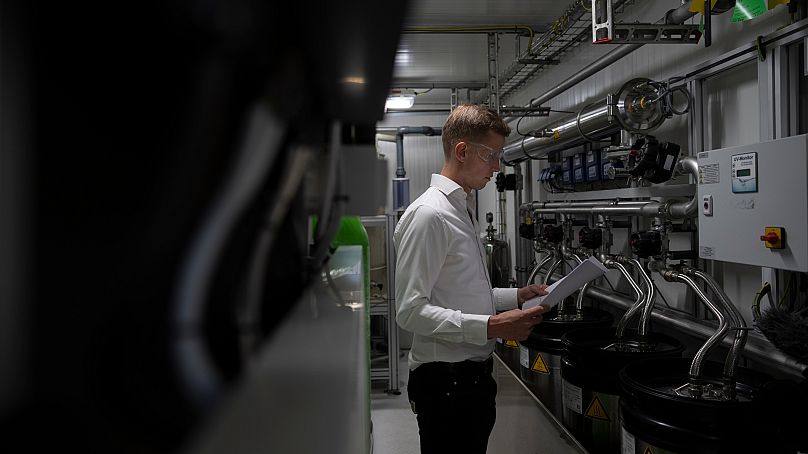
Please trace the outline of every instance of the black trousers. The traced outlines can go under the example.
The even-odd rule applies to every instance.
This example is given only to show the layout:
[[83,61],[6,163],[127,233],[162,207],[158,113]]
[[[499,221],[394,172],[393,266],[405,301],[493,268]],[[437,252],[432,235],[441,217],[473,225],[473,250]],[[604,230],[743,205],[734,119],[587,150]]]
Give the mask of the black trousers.
[[497,389],[496,383],[492,376],[492,359],[485,362],[464,361],[457,363],[425,363],[409,373],[408,396],[418,422],[420,439],[421,454],[448,454],[452,453],[473,454],[486,454],[488,439],[494,425],[496,416],[495,401]]

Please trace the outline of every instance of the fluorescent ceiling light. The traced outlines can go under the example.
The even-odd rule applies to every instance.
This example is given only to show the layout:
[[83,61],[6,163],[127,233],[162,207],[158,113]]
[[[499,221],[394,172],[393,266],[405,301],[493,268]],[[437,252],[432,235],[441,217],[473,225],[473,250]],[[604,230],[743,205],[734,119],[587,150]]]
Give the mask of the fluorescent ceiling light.
[[389,96],[386,101],[385,109],[408,109],[412,107],[414,103],[415,95],[400,95],[398,96]]

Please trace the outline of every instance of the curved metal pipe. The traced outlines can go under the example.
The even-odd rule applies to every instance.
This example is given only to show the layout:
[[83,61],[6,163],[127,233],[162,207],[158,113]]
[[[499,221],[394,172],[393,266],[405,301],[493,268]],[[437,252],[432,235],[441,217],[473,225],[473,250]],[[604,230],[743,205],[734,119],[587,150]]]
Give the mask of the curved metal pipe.
[[[749,358],[767,365],[797,380],[803,379],[803,372],[807,367],[777,350],[772,349],[770,344],[766,341],[750,338],[743,354]],[[654,311],[653,316],[654,321],[688,335],[704,339],[710,338],[716,328],[705,325],[703,321],[672,311],[663,309]],[[609,289],[593,286],[586,291],[589,297],[623,310],[627,310],[631,306],[632,301]],[[731,344],[727,338],[723,344]]]
[[742,315],[723,290],[713,278],[712,276],[700,270],[690,268],[687,272],[704,281],[705,283],[719,299],[730,318],[732,327],[735,328],[735,335],[733,343],[725,360],[724,376],[731,381],[730,386],[724,391],[729,391],[730,395],[729,397],[733,398],[735,393],[735,375],[738,359],[745,346],[747,339],[746,323]]
[[630,320],[644,304],[646,300],[646,296],[639,286],[625,267],[625,266],[615,260],[609,260],[604,263],[605,266],[619,270],[621,273],[628,281],[637,295],[637,299],[635,301],[621,318],[618,323],[616,331],[616,338],[621,339]]
[[720,344],[726,335],[729,328],[726,319],[723,314],[704,293],[691,278],[682,273],[668,269],[664,269],[659,272],[666,280],[683,282],[691,288],[697,296],[717,318],[719,325],[718,329],[705,343],[697,352],[691,364],[689,374],[692,381],[700,378],[702,364],[708,354],[716,347]]
[[555,262],[552,265],[549,269],[543,280],[543,284],[546,285],[548,284],[550,279],[563,261],[563,257],[559,254],[555,254],[556,258]]
[[[698,211],[698,207],[699,203],[697,197],[693,197],[689,202],[684,203],[672,204],[668,209],[669,213],[671,217],[680,219],[697,217]],[[681,173],[688,173],[693,177],[695,182],[699,182],[699,168],[697,159],[688,156],[680,159],[677,165],[677,170]]]
[[552,262],[555,257],[554,251],[548,250],[542,250],[537,252],[542,252],[547,254],[545,258],[533,269],[527,281],[527,285],[533,284],[536,277],[539,271],[548,263]]
[[[576,299],[576,303],[575,307],[577,312],[581,312],[583,305],[583,299],[586,291],[590,285],[591,282],[587,282],[579,291]],[[575,258],[579,265],[583,263],[584,260],[578,254],[574,252],[570,254]],[[560,307],[559,311],[562,309]]]
[[636,269],[637,269],[641,277],[645,282],[648,289],[646,296],[646,302],[640,317],[638,328],[640,336],[647,336],[649,332],[650,322],[655,300],[655,289],[652,280],[640,262],[636,258],[628,259],[628,263]]

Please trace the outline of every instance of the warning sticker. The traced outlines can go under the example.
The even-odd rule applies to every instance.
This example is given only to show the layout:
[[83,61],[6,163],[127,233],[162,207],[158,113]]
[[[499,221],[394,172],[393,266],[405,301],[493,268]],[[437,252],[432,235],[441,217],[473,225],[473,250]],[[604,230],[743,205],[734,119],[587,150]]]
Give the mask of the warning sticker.
[[531,366],[531,370],[542,374],[550,374],[549,368],[547,367],[545,362],[540,352]]
[[514,340],[505,340],[504,344],[506,347],[515,348],[519,348],[519,344]]
[[644,454],[653,454],[653,450],[652,452],[651,447],[647,447],[645,451],[644,450]]
[[565,407],[566,407],[575,412],[581,414],[582,410],[582,389],[564,380],[562,390],[562,396]]
[[585,412],[585,416],[595,419],[606,421],[611,421],[601,402],[599,398],[595,396]]
[[520,365],[525,368],[527,368],[529,363],[529,349],[523,346],[520,346]]

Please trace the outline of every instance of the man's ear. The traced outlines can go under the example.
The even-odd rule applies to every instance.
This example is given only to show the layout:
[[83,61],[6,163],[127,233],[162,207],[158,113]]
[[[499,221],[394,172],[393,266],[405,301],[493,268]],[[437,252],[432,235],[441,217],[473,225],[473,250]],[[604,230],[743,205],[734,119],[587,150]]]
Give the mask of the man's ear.
[[466,142],[460,141],[456,143],[453,151],[455,159],[462,164],[465,160],[467,155],[468,149]]

